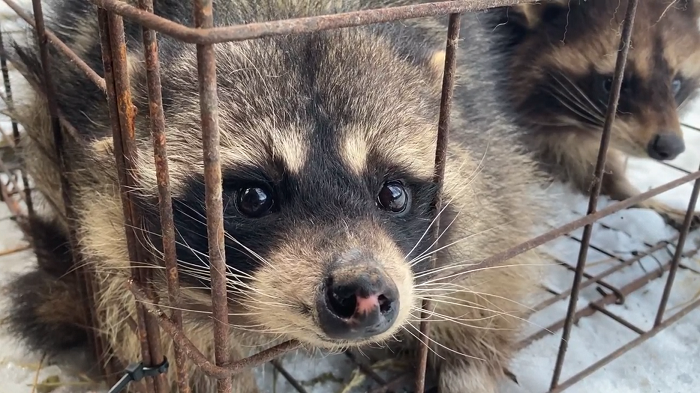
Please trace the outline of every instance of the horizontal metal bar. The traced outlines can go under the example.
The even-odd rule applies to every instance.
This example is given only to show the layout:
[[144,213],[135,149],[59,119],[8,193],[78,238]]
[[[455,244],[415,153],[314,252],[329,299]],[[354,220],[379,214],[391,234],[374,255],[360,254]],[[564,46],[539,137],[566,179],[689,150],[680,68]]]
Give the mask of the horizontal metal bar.
[[147,312],[155,316],[161,328],[173,338],[181,347],[190,360],[207,375],[216,378],[228,378],[245,370],[246,368],[255,367],[271,360],[287,352],[301,347],[300,343],[296,341],[288,341],[246,358],[232,363],[225,367],[219,367],[209,361],[189,339],[185,336],[183,331],[176,326],[159,307],[155,306],[153,300],[149,299],[139,284],[132,280],[128,280],[128,287]]
[[609,363],[656,335],[669,326],[682,318],[692,311],[700,306],[700,299],[698,299],[651,330],[628,343],[604,358],[565,381],[549,392],[552,393],[558,393],[570,387]]
[[444,280],[452,280],[461,278],[468,273],[472,271],[487,268],[544,244],[574,230],[597,221],[604,217],[608,216],[638,203],[675,188],[683,184],[700,178],[700,171],[697,171],[660,186],[613,204],[590,215],[585,216],[577,220],[570,222],[504,251],[487,258],[475,264],[462,269],[441,273],[432,278],[433,281]]
[[305,33],[409,19],[454,13],[471,12],[491,8],[514,5],[521,3],[533,3],[537,0],[468,0],[437,2],[334,14],[301,18],[200,29],[185,26],[161,17],[148,13],[119,0],[89,0],[93,4],[138,22],[144,26],[188,43],[207,44],[246,40],[256,38]]
[[[45,34],[47,38],[52,44],[64,54],[82,70],[90,80],[94,82],[103,92],[106,92],[106,85],[105,80],[101,77],[63,42],[56,35],[45,29]],[[20,6],[12,0],[3,0],[6,4],[16,12],[18,16],[24,20],[33,27],[36,28],[36,24],[32,17]]]

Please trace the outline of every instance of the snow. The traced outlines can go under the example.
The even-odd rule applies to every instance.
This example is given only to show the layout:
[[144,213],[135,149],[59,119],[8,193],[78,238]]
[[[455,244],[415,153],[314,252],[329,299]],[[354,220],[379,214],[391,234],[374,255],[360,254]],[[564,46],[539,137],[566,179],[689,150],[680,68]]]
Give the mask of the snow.
[[[692,391],[692,386],[700,385],[700,346],[696,343],[700,328],[700,310],[695,310],[656,336],[570,387],[566,392],[651,392],[678,393]],[[643,253],[649,246],[673,237],[677,232],[665,225],[658,214],[644,209],[628,209],[606,218],[595,224],[585,272],[594,275],[619,264],[619,260]],[[42,360],[40,355],[28,352],[4,332],[0,313],[0,378],[4,392],[15,393],[45,392],[64,393],[84,389],[99,389],[87,377],[67,368],[60,359]],[[560,382],[564,381],[636,338],[637,334],[601,313],[597,312],[580,319],[573,327]],[[301,381],[307,391],[316,393],[365,391],[367,387],[353,363],[344,355],[312,355],[296,352],[287,355],[280,360],[288,372]],[[519,384],[508,381],[503,383],[501,391],[506,393],[543,392],[548,390],[561,336],[561,328],[524,347],[513,360],[510,369],[517,377]],[[623,305],[610,304],[606,309],[645,330],[652,328],[667,275],[656,276],[649,283],[626,297]],[[678,269],[666,314],[668,318],[700,295],[700,273],[700,259],[696,256],[681,260],[689,269]],[[686,175],[680,171],[649,160],[629,159],[627,168],[629,179],[643,191]],[[605,278],[606,282],[619,288],[656,269],[670,259],[676,247],[672,244]],[[560,195],[562,212],[557,221],[545,223],[548,230],[585,214],[587,198],[556,184],[548,191]],[[540,247],[553,260],[575,267],[583,228]],[[533,314],[522,334],[524,338],[564,318],[569,299],[565,299]],[[696,171],[700,163],[700,131],[685,127],[687,151],[670,164],[688,171]],[[33,265],[33,255],[26,250],[0,257],[0,285],[14,275],[27,270]],[[9,218],[10,214],[5,204],[0,204],[0,252],[23,246],[20,233]],[[256,370],[262,391],[280,393],[295,391],[270,363]],[[557,265],[542,281],[543,287],[556,292],[569,290],[573,277],[573,271]],[[662,194],[658,198],[675,207],[685,209],[692,187],[692,182]],[[581,290],[578,310],[601,297],[596,284]],[[700,129],[700,102],[694,102],[685,119],[685,123]],[[700,233],[691,233],[686,245],[686,251],[700,246]],[[386,379],[391,378],[384,370],[392,365],[375,365],[375,370]],[[8,118],[0,117],[0,125],[7,133],[11,129]],[[10,29],[13,22],[2,16],[2,30]],[[11,71],[16,93],[21,78]],[[599,209],[612,203],[606,198],[600,198]],[[6,15],[9,11],[3,2],[0,6],[0,15]],[[353,390],[343,390],[352,379]],[[552,296],[543,292],[539,300]],[[19,2],[29,8],[30,1]]]

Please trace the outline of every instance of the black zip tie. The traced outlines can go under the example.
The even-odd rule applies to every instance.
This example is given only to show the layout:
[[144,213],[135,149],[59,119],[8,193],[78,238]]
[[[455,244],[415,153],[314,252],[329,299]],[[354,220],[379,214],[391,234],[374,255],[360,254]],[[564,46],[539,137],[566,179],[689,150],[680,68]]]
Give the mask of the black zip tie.
[[125,374],[107,393],[118,393],[124,390],[130,382],[137,382],[146,377],[153,377],[167,372],[169,365],[167,358],[165,356],[163,361],[160,365],[154,366],[144,366],[143,363],[131,363],[125,370]]

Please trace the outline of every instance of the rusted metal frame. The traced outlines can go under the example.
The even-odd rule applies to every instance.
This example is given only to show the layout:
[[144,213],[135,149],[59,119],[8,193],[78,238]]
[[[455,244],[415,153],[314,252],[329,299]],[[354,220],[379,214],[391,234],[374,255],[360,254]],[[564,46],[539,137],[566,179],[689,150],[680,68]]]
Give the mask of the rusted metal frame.
[[676,248],[673,256],[672,263],[662,297],[659,306],[655,320],[654,327],[658,326],[662,323],[665,311],[670,295],[671,291],[680,262],[687,237],[690,230],[691,223],[695,215],[695,209],[699,193],[700,193],[700,179],[697,179],[695,182],[682,227]]
[[31,249],[31,245],[26,244],[24,245],[23,245],[11,248],[10,249],[0,250],[0,257],[2,257],[16,253]]
[[[173,308],[171,319],[176,326],[182,329],[182,312],[180,308],[180,291],[177,264],[175,234],[166,143],[165,126],[165,119],[163,109],[157,37],[157,33],[147,28],[142,28],[149,102],[149,113],[154,149],[154,156],[158,189],[163,255],[166,271],[169,299],[169,303]],[[179,393],[190,393],[187,370],[185,354],[178,343],[174,343],[176,374]],[[139,7],[148,12],[153,12],[153,0],[139,0]]]
[[[226,263],[222,192],[222,174],[220,158],[220,139],[218,119],[218,105],[215,49],[213,45],[203,45],[197,44],[197,57],[203,150],[203,156],[205,183],[205,199],[209,262],[210,266],[212,305],[212,314],[214,325],[214,353],[217,366],[226,367],[231,362],[228,346],[229,337],[228,302],[226,276],[227,268]],[[213,28],[213,0],[193,0],[195,29]],[[217,381],[217,393],[232,393],[232,378],[222,378]]]
[[[14,112],[14,104],[9,73],[7,66],[7,58],[1,30],[0,32],[0,67],[2,74],[4,85],[6,101],[10,113]],[[22,168],[20,171],[23,187],[24,195],[23,199],[27,208],[27,213],[30,217],[34,214],[34,210],[31,195],[31,190],[29,186],[29,182],[25,172]],[[13,142],[14,147],[18,148],[20,144],[20,136],[17,122],[12,117],[11,119]],[[20,162],[22,162],[24,158],[20,157]]]
[[[628,267],[655,252],[662,249],[667,246],[668,241],[663,241],[652,247],[642,254],[641,253],[631,258],[600,273],[581,283],[578,289],[583,289],[616,272]],[[571,293],[571,289],[560,293],[555,296],[544,301],[533,307],[533,311],[536,312],[540,311],[553,304],[568,297]],[[678,237],[674,237],[671,241]]]
[[277,357],[292,350],[300,348],[301,344],[297,341],[288,341],[238,361],[232,362],[227,367],[220,367],[210,362],[189,339],[185,336],[183,331],[177,327],[159,307],[154,304],[153,300],[146,295],[142,286],[133,280],[128,281],[129,288],[137,300],[142,303],[146,311],[156,317],[163,330],[172,337],[174,341],[180,344],[188,358],[207,375],[216,378],[229,378],[233,375],[237,374],[248,368],[256,367]]
[[[48,40],[82,70],[88,78],[92,81],[104,92],[106,93],[105,80],[101,77],[63,42],[54,34],[44,28],[45,33]],[[10,8],[14,10],[17,15],[29,24],[36,29],[37,27],[36,21],[23,9],[24,8],[11,0],[3,0]]]
[[691,125],[686,123],[681,123],[682,126],[693,130],[696,131],[700,132],[700,128]]
[[700,178],[700,171],[697,171],[662,185],[613,204],[592,214],[586,216],[558,227],[541,235],[539,235],[509,249],[486,258],[471,266],[460,269],[456,269],[438,274],[433,280],[435,282],[439,281],[448,282],[459,279],[470,272],[475,270],[488,268],[522,253],[528,251],[568,233],[583,226],[594,223],[602,218],[646,200],[686,183]]
[[594,303],[590,303],[590,307],[596,311],[610,318],[631,330],[636,333],[641,335],[646,331],[633,324],[627,320],[611,312],[605,308]]
[[276,358],[270,361],[272,365],[298,392],[303,393],[307,393],[306,389],[286,370]]
[[[107,91],[107,98],[112,126],[115,157],[125,224],[124,228],[133,277],[141,282],[148,283],[150,270],[137,267],[146,260],[146,252],[142,248],[139,239],[144,234],[139,230],[141,223],[138,209],[131,199],[130,191],[136,184],[136,173],[133,160],[138,156],[135,141],[134,108],[131,100],[126,49],[122,18],[117,15],[111,15],[100,9],[98,13],[102,55]],[[142,362],[147,365],[160,364],[163,360],[159,329],[156,321],[145,313],[143,306],[136,302],[138,335],[141,346]],[[149,392],[167,393],[167,383],[164,374],[159,374],[156,378],[144,378],[145,388]],[[150,285],[145,290],[150,294]]]
[[[89,269],[85,267],[80,256],[76,233],[74,226],[76,216],[70,198],[70,185],[65,176],[69,169],[63,155],[64,143],[54,85],[51,73],[50,58],[47,43],[47,36],[44,24],[43,12],[40,0],[32,0],[35,31],[40,51],[40,58],[43,74],[43,87],[51,120],[55,156],[58,162],[62,201],[63,203],[69,231],[68,235],[69,245],[73,253],[75,265],[80,267],[76,270],[77,277],[84,283],[85,302],[84,306],[88,317],[96,323],[96,316],[93,308],[95,291],[93,278]],[[99,334],[91,330],[87,332],[92,339],[95,352],[98,358],[104,354],[104,345]],[[103,374],[107,374],[107,368],[100,363],[100,370]]]
[[[433,223],[432,234],[435,241],[439,238],[439,216],[442,204],[442,189],[447,155],[449,131],[449,124],[452,102],[453,91],[456,73],[456,66],[457,58],[456,54],[460,29],[461,14],[450,14],[446,42],[446,54],[443,75],[440,109],[438,123],[433,181],[437,186],[435,196],[431,207],[435,213],[435,219]],[[430,323],[428,319],[433,307],[432,302],[425,298],[422,302],[418,341],[420,342],[417,372],[415,382],[416,392],[423,392],[425,384],[429,347]],[[435,269],[437,261],[437,252],[431,256],[431,266]]]
[[[630,0],[627,9],[623,25],[610,96],[608,102],[605,122],[601,139],[599,152],[594,173],[594,179],[590,195],[587,216],[596,212],[598,199],[602,186],[606,159],[612,128],[616,113],[628,55],[638,0]],[[560,378],[569,341],[581,283],[583,276],[589,246],[593,228],[593,223],[585,225],[575,273],[566,320],[564,325],[559,349],[551,382],[550,389],[554,389],[557,385]]]
[[656,335],[663,330],[679,320],[692,311],[696,309],[700,306],[700,299],[698,299],[655,327],[612,353],[560,384],[555,388],[550,391],[550,393],[558,393],[570,387],[621,356]]
[[[672,266],[669,262],[632,281],[621,288],[620,291],[626,296],[642,288],[652,280],[661,277]],[[555,332],[564,326],[566,319],[562,319],[520,341],[516,348],[518,350],[526,347],[535,341]],[[573,319],[575,324],[582,318],[594,314],[596,310],[592,308],[589,303],[589,305],[576,312]],[[593,302],[598,306],[602,307],[614,304],[617,297],[613,294],[608,294]],[[683,254],[684,257],[697,253],[700,250],[696,248],[688,251]]]
[[[613,293],[617,297],[616,304],[624,304],[625,298],[618,288],[613,285],[606,282],[602,279],[598,279],[595,283],[601,287],[607,289]],[[576,272],[576,267],[572,266],[565,262],[561,261],[557,261],[560,265],[568,270]],[[586,279],[592,279],[594,276],[588,273],[584,270],[582,274]],[[580,290],[580,284],[579,287]]]
[[535,2],[540,0],[467,0],[436,2],[404,6],[385,7],[376,9],[273,21],[203,29],[195,29],[143,11],[120,0],[88,0],[92,3],[114,12],[147,27],[187,43],[200,44],[209,44],[252,39],[257,38],[312,32],[351,27],[432,16],[478,11],[486,9]]

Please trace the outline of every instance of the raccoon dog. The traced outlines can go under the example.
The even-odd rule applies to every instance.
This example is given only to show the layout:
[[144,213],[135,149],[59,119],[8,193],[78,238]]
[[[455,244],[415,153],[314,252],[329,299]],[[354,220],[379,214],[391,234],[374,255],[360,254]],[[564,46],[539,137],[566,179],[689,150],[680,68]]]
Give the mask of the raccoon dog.
[[[518,302],[532,290],[533,255],[526,253],[495,268],[478,270],[449,285],[430,281],[429,255],[439,253],[439,271],[449,272],[518,244],[528,236],[541,199],[530,187],[539,181],[535,164],[517,151],[517,135],[495,89],[496,74],[487,50],[490,43],[471,18],[465,16],[460,53],[461,60],[444,190],[446,207],[441,215],[442,237],[436,246],[427,234],[435,211],[430,205],[437,188],[432,182],[445,42],[444,35],[431,34],[446,20],[387,24],[216,45],[231,336],[231,356],[237,360],[283,340],[297,339],[307,347],[334,350],[418,336],[417,325],[421,299],[430,298],[437,302],[431,334],[434,365],[443,392],[493,392],[511,353],[511,346],[523,309]],[[101,329],[117,358],[127,363],[139,359],[139,342],[126,320],[135,317],[134,297],[125,287],[130,274],[106,99],[66,57],[53,53],[52,68],[61,113],[78,130],[65,152],[72,200],[76,210],[80,257],[95,269],[99,285],[97,305]],[[203,163],[195,47],[159,35],[163,96],[186,335],[208,356],[213,355]],[[37,91],[16,114],[30,135],[24,140],[27,166],[39,189],[59,210],[36,219],[32,236],[40,267],[12,284],[11,329],[33,349],[53,353],[83,344],[87,322],[79,310],[79,284],[71,282],[72,255],[66,248],[57,173],[51,157],[51,135],[45,98]],[[163,308],[168,308],[160,233],[154,160],[150,137],[147,95],[140,26],[125,24],[132,94],[137,110],[136,124],[138,185],[132,194],[145,214],[154,285]],[[380,7],[385,3],[320,0],[217,0],[213,9],[218,26]],[[95,9],[84,0],[55,1],[49,27],[95,69],[102,70]],[[41,85],[40,61],[34,46],[15,43],[14,58],[36,85]],[[191,26],[192,6],[185,0],[157,0],[154,10],[164,17]],[[188,369],[193,392],[211,392],[215,384],[194,367]],[[257,392],[251,372],[233,376],[235,392]],[[172,340],[162,338],[165,354],[173,360]]]
[[[493,10],[492,26],[505,37],[503,48],[509,48],[509,77],[506,87],[524,125],[530,129],[525,139],[532,150],[536,152],[543,167],[561,180],[570,182],[581,191],[589,192],[598,152],[621,32],[628,1],[589,0],[585,1],[551,0],[535,4],[521,5]],[[640,193],[625,176],[624,155],[665,161],[675,159],[685,148],[679,117],[679,108],[693,97],[700,82],[700,33],[698,26],[700,3],[696,0],[649,0],[639,1],[617,115],[612,130],[602,192],[616,200],[622,200]],[[656,210],[675,227],[683,221],[684,213],[654,200],[647,200],[637,206]]]

